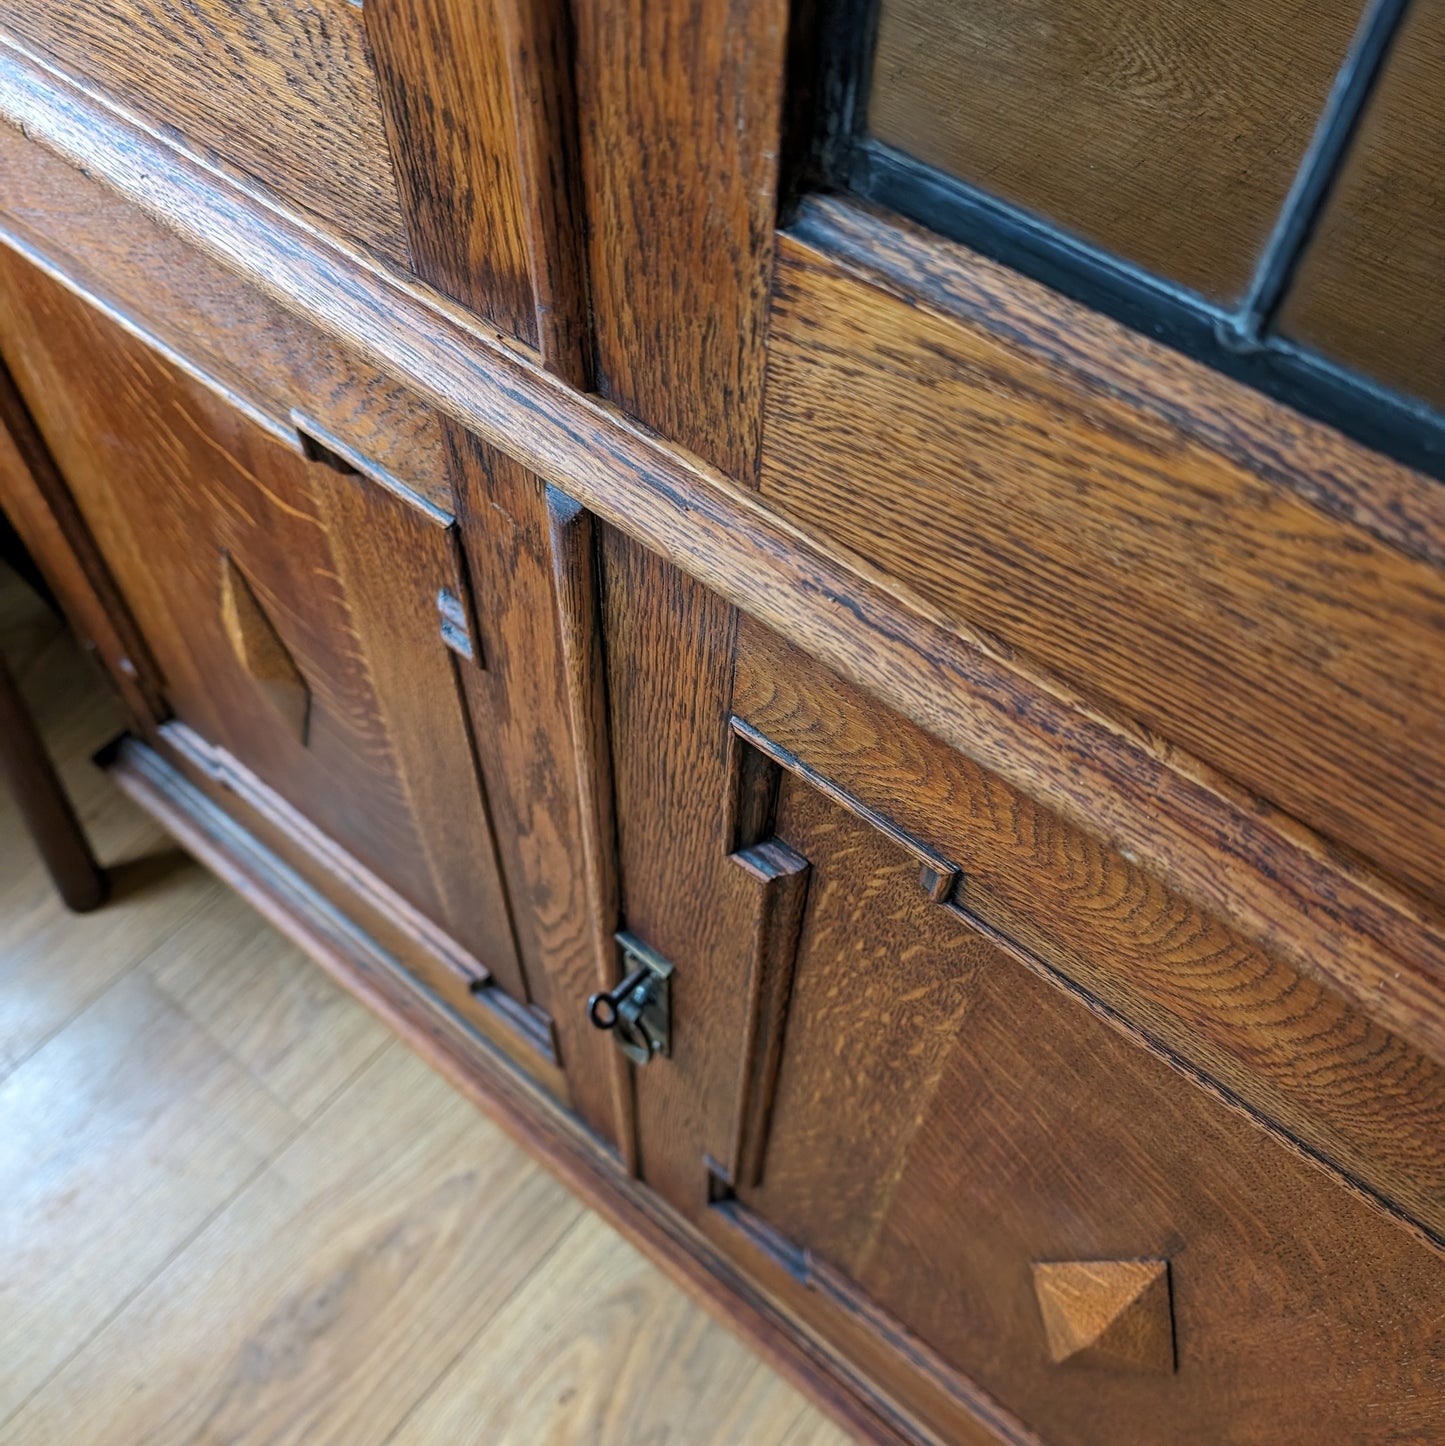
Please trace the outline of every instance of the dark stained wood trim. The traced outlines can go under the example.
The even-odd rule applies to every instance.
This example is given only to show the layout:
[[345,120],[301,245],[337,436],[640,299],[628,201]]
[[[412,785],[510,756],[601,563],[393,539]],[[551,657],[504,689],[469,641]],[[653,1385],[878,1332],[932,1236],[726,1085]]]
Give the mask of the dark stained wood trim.
[[757,896],[747,983],[748,1002],[744,1036],[741,1044],[732,1136],[721,1176],[732,1189],[751,1188],[760,1184],[777,1081],[783,1054],[784,1033],[809,882],[811,864],[783,841],[772,838],[731,853],[728,858]]
[[714,1203],[707,1222],[721,1236],[730,1237],[743,1247],[744,1258],[767,1263],[753,1272],[761,1278],[780,1271],[801,1289],[830,1303],[849,1331],[869,1340],[874,1351],[890,1351],[906,1360],[913,1374],[915,1389],[922,1386],[955,1418],[947,1423],[953,1446],[966,1446],[967,1442],[1000,1440],[1015,1446],[1046,1446],[1045,1442],[996,1400],[954,1369],[899,1321],[872,1301],[854,1282],[808,1250],[797,1246],[736,1198],[723,1198]]
[[97,908],[106,900],[109,881],[97,862],[20,689],[0,655],[0,774],[8,783],[28,831],[63,902],[74,912],[87,912]]
[[381,97],[408,230],[413,268],[419,276],[536,349],[545,367],[577,386],[587,385],[591,352],[583,252],[570,29],[563,0],[368,0],[364,13],[376,59]]
[[781,81],[789,7],[785,0],[703,0],[678,8],[637,0],[576,6],[579,129],[595,318],[597,390],[659,433],[678,441],[732,477],[750,483],[756,476],[761,439],[766,327],[781,137]]
[[[621,921],[608,714],[594,535],[591,516],[570,498],[549,485],[546,495],[556,617],[581,831],[580,845],[589,911],[590,941],[595,961],[595,991],[610,991],[621,979],[620,953],[614,937]],[[615,1137],[625,1170],[638,1174],[639,1158],[632,1073],[620,1049],[608,1050]],[[580,1011],[585,1000],[568,1001]]]
[[550,530],[545,485],[507,456],[442,416],[441,424],[475,611],[478,644],[486,653],[489,671],[461,668],[475,743],[481,762],[529,996],[550,1015],[574,1110],[599,1139],[615,1142],[614,1044],[590,1026],[585,1016],[586,997],[595,990],[594,910],[579,855],[582,828],[555,610]]
[[338,337],[461,423],[844,676],[1078,826],[1102,837],[1181,894],[1337,990],[1437,1059],[1445,1059],[1445,928],[1434,912],[1386,880],[1337,857],[1309,830],[1191,758],[1092,705],[989,638],[952,624],[910,590],[777,517],[747,489],[598,400],[578,393],[430,288],[396,277],[308,223],[266,208],[111,110],[103,109],[7,44],[0,46],[0,115],[104,182],[291,309]]
[[935,1439],[841,1357],[795,1321],[698,1232],[623,1170],[617,1160],[563,1107],[423,990],[410,982],[374,940],[339,914],[278,856],[251,838],[157,754],[136,740],[124,740],[109,751],[108,765],[118,785],[168,829],[187,850],[231,886],[451,1083],[724,1323],[744,1336],[765,1359],[859,1439],[892,1446]]
[[501,34],[488,5],[477,0],[369,0],[362,11],[374,57],[389,146],[399,188],[413,267],[418,275],[527,344],[538,344],[506,54]]
[[917,861],[924,876],[930,879],[928,886],[930,896],[937,895],[936,902],[949,896],[961,873],[954,863],[861,801],[741,718],[732,715],[729,720],[729,728],[742,741],[801,779],[810,787],[884,837]]
[[[477,1015],[468,1022],[566,1100],[569,1090],[558,1059],[550,1018],[539,1008],[518,1002],[498,986],[492,969],[414,908],[381,879],[360,864],[226,752],[212,746],[181,722],[170,722],[160,729],[153,749],[132,756],[150,766],[153,751],[159,767],[175,768],[188,784],[228,812],[258,845],[275,853],[376,941],[419,972],[443,1000]],[[102,757],[120,761],[109,749]]]

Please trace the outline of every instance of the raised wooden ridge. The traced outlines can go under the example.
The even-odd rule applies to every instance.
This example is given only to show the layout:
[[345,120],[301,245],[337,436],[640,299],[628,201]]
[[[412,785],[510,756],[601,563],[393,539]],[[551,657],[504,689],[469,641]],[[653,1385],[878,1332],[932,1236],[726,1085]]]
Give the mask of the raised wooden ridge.
[[496,333],[426,286],[405,278],[214,168],[179,152],[141,124],[82,92],[5,37],[0,43],[0,115],[73,165],[96,177],[292,311],[342,340],[440,409],[874,695],[1076,824],[1099,835],[1194,902],[1217,913],[1309,974],[1321,978],[1436,1058],[1445,1059],[1445,929],[1437,916],[1390,882],[1341,859],[1311,832],[1196,761],[1079,698],[1065,685],[981,635],[956,627],[909,590],[779,518],[747,489],[543,369],[533,353]]

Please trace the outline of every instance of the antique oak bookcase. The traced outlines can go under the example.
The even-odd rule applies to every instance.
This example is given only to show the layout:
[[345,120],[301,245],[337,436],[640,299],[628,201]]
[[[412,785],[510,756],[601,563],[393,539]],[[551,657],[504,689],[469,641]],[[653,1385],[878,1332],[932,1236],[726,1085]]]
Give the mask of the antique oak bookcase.
[[864,1439],[1074,1443],[1420,1442],[1445,1439],[1445,13],[1441,0],[1015,0],[0,0],[0,502],[124,700],[131,727],[101,758],[118,783],[568,1181]]

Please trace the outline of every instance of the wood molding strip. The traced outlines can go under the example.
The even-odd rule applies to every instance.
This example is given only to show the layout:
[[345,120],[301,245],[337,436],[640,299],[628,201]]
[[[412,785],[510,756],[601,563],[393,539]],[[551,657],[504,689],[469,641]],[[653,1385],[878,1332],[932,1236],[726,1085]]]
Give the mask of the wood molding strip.
[[1438,481],[1353,441],[1333,427],[1288,408],[1265,395],[1025,276],[891,214],[884,217],[840,197],[808,197],[788,234],[867,283],[1008,340],[1098,391],[1154,416],[1271,483],[1293,490],[1324,512],[1359,527],[1411,556],[1445,569],[1445,489]]
[[807,1249],[796,1245],[736,1197],[724,1196],[710,1206],[710,1224],[722,1224],[724,1233],[773,1263],[801,1287],[833,1302],[844,1319],[906,1359],[918,1377],[961,1418],[988,1433],[989,1441],[998,1440],[1018,1446],[1046,1446],[1043,1440],[986,1391],[952,1367],[887,1311],[883,1310],[851,1280]]
[[730,475],[755,485],[761,447],[766,334],[775,219],[783,75],[789,7],[783,0],[757,0],[741,7],[730,0],[698,0],[678,10],[640,0],[575,5],[580,172],[586,213],[598,390],[659,433],[674,438]]
[[531,274],[537,344],[544,367],[576,387],[589,387],[593,365],[584,243],[570,14],[564,0],[493,0],[506,47],[506,64],[511,83],[520,196]]
[[419,276],[535,348],[546,367],[575,385],[585,385],[590,362],[578,197],[571,47],[565,6],[558,0],[492,0],[369,0],[364,10],[410,243],[412,265]]
[[726,1182],[734,1189],[755,1187],[761,1183],[773,1103],[783,1052],[784,1035],[810,876],[810,863],[780,839],[773,838],[727,856],[755,896],[752,948],[746,985],[748,1004],[744,1036],[740,1053],[733,1128],[723,1169]]
[[1097,834],[1192,901],[1254,937],[1306,974],[1323,980],[1437,1059],[1445,1059],[1445,931],[1438,916],[1390,882],[1341,858],[1309,830],[1196,761],[1098,709],[986,638],[952,624],[910,590],[779,518],[747,489],[591,396],[584,396],[431,289],[390,272],[299,218],[276,209],[81,92],[6,41],[0,41],[0,115],[74,165],[92,174],[288,308],[346,343],[468,428],[853,682],[1078,826]]
[[938,903],[951,896],[961,872],[957,865],[886,817],[880,814],[743,719],[734,715],[728,721],[734,735],[784,769],[798,777],[820,794],[886,838],[918,862],[932,899]]
[[[276,851],[277,839],[286,839],[286,809],[270,809],[267,799],[241,796],[241,816],[236,819],[225,781],[208,775],[196,757],[182,751],[181,725],[169,725],[159,740],[159,751],[125,734],[102,750],[96,759],[125,793],[155,816],[177,839],[299,947],[318,958],[318,938],[343,941],[344,950],[368,975],[400,981],[456,1022],[456,1028],[470,1040],[498,1051],[566,1102],[568,1089],[551,1045],[550,1027],[533,1012],[510,999],[484,975],[464,997],[473,1017],[465,1018],[435,979],[424,978],[393,949],[397,938],[426,945],[420,934],[409,934],[404,904],[399,912],[387,887],[357,866],[328,878],[344,890],[366,889],[368,879],[377,887],[361,895],[366,909],[357,909],[345,897],[339,905],[311,874],[328,872],[339,851],[328,849],[329,857],[308,855],[310,875],[304,875]],[[286,893],[307,898],[306,914],[320,929],[298,934],[272,911],[275,899],[269,886],[279,874],[287,877]],[[207,836],[226,840],[225,863],[213,859],[200,840]],[[221,794],[224,804],[207,795],[208,786]],[[384,926],[381,939],[374,930],[377,922]],[[364,925],[350,915],[369,916]]]
[[507,74],[508,64],[499,27],[484,0],[367,0],[362,14],[373,55],[388,144],[404,214],[412,267],[427,281],[526,343],[536,346],[535,309],[523,217],[523,205]]
[[[594,531],[591,517],[580,505],[550,485],[546,497],[555,604],[581,831],[581,845],[597,991],[612,990],[621,979],[621,959],[614,935],[621,922],[608,711],[597,590]],[[620,1050],[608,1050],[615,1139],[625,1170],[637,1175],[640,1163],[632,1072]],[[568,1001],[582,1010],[585,1000]]]

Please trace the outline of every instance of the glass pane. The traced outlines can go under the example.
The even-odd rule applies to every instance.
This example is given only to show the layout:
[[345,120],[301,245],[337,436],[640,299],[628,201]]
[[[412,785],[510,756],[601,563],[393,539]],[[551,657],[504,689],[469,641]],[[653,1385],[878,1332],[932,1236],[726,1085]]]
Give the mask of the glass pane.
[[1445,5],[1436,0],[1412,9],[1336,189],[1281,316],[1283,332],[1385,382],[1445,408]]
[[1292,179],[1360,15],[1358,0],[1310,0],[1292,5],[1232,0],[882,0],[867,119],[873,137],[1004,199],[1024,206],[1074,233],[1216,301],[1239,297]]

